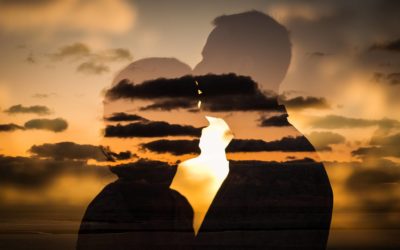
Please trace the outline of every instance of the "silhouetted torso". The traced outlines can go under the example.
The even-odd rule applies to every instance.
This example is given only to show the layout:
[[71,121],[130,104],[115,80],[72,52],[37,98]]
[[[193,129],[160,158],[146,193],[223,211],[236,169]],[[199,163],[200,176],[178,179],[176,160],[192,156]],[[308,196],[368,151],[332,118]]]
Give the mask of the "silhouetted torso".
[[231,249],[259,248],[264,249],[325,249],[329,232],[332,208],[332,193],[327,175],[321,163],[306,159],[282,163],[275,162],[245,161],[230,161],[230,172],[218,192],[205,218],[197,236],[195,238],[192,226],[193,218],[193,211],[186,199],[176,191],[169,188],[177,167],[167,166],[156,162],[150,166],[136,167],[125,166],[115,171],[120,179],[108,185],[90,204],[83,218],[79,234],[77,249]]
[[89,205],[81,223],[77,245],[77,249],[156,249],[170,249],[171,245],[175,249],[184,242],[190,242],[193,235],[192,223],[193,213],[189,204],[183,196],[168,187],[177,168],[170,166],[154,167],[148,166],[133,168],[127,167],[118,173],[119,179],[105,187]]
[[219,249],[223,247],[227,249],[244,249],[248,248],[273,249],[325,249],[329,232],[332,206],[332,195],[330,185],[326,173],[322,164],[309,160],[302,160],[283,163],[271,162],[231,162],[230,173],[221,188],[207,214],[196,240],[196,244],[206,248]]

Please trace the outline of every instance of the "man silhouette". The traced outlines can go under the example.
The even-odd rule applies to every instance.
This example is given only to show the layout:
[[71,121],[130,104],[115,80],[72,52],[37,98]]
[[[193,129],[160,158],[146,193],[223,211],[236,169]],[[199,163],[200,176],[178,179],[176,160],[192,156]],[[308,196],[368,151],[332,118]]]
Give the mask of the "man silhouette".
[[[229,112],[228,116],[221,114],[237,137],[226,150],[236,159],[230,160],[230,171],[218,189],[199,228],[193,228],[193,204],[185,194],[169,188],[177,169],[158,161],[139,161],[131,167],[115,167],[111,170],[118,175],[119,179],[105,188],[89,206],[82,222],[77,249],[126,249],[135,247],[139,249],[256,249],[325,249],[329,232],[333,199],[329,180],[322,164],[318,162],[312,145],[286,120],[287,115],[282,107],[276,105],[277,99],[267,99],[263,93],[276,92],[290,64],[291,46],[287,30],[270,17],[260,12],[253,11],[216,18],[214,23],[217,27],[211,32],[203,51],[203,59],[192,72],[197,76],[211,74],[222,81],[227,73],[234,73],[233,80],[249,79],[262,89],[256,91],[256,98],[238,94],[228,100],[226,95],[210,98],[214,105],[208,106],[207,99],[204,103],[206,112]],[[284,118],[285,129],[260,127],[253,116],[260,113],[264,117],[274,117],[277,113]],[[180,99],[186,91],[182,90],[162,104],[174,107],[187,108],[188,104]],[[182,70],[178,74],[166,77],[161,83],[172,83],[182,81],[189,78],[178,78],[183,75]],[[168,94],[159,93],[169,88],[160,88],[156,91],[163,99],[168,98]],[[153,98],[154,94],[148,95],[138,92],[137,98]],[[146,110],[153,106],[163,109],[159,102],[141,109]],[[294,151],[307,156],[303,159],[293,156]],[[187,141],[184,151],[198,141]],[[283,158],[287,161],[271,160],[270,156]],[[250,110],[258,111],[252,115],[242,113]],[[157,69],[158,59],[154,59],[153,67]],[[140,85],[157,84],[152,82],[145,81]],[[275,110],[268,110],[269,105],[275,106]],[[254,154],[246,153],[234,154],[238,152],[257,152]],[[153,79],[163,77],[155,73]],[[273,140],[278,134],[282,139]],[[116,87],[127,87],[126,83]],[[223,91],[230,91],[228,85]],[[250,134],[254,139],[246,139]],[[270,137],[264,138],[269,131]],[[174,60],[171,64],[180,64]],[[142,70],[142,66],[133,68]],[[247,160],[249,154],[254,157]]]

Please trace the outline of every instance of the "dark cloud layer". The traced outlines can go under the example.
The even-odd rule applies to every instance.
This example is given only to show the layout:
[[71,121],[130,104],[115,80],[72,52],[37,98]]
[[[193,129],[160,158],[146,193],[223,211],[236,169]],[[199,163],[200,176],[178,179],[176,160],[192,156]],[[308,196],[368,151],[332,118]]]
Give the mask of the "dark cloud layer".
[[233,140],[231,144],[229,144],[227,148],[227,152],[256,152],[271,151],[294,152],[311,152],[315,150],[311,143],[303,136],[292,137],[283,137],[282,139],[268,142],[262,140],[244,139],[239,139]]
[[258,124],[262,127],[282,127],[291,126],[291,125],[288,120],[288,115],[286,114],[282,114],[280,115],[268,117],[262,117],[260,120],[260,124]]
[[211,75],[199,76],[193,76],[189,75],[178,78],[170,79],[161,78],[154,80],[146,81],[140,84],[135,84],[128,81],[122,81],[106,92],[106,96],[110,99],[121,99],[119,98],[133,99],[137,98],[144,99],[171,98],[193,98],[197,99],[198,95],[197,88],[195,81],[198,81],[200,90],[202,90],[205,95],[209,96],[232,95],[242,94],[245,95],[252,95],[258,93],[257,85],[250,77],[238,76],[234,74],[216,75],[209,74]]
[[161,139],[163,140],[150,141],[152,142],[145,143],[141,145],[142,148],[153,152],[160,153],[169,153],[174,155],[195,154],[199,154],[200,152],[199,144],[199,140],[169,140]]
[[24,127],[22,127],[16,124],[11,123],[9,124],[0,124],[0,132],[9,132],[17,130],[24,130]]
[[[275,93],[262,92],[258,87],[257,83],[253,81],[250,77],[236,75],[232,73],[219,75],[210,74],[201,76],[195,76],[187,75],[179,78],[169,79],[161,78],[154,80],[146,81],[140,84],[135,84],[124,79],[107,91],[106,96],[109,100],[124,99],[142,99],[153,100],[152,104],[141,108],[141,110],[160,110],[169,111],[173,109],[186,109],[193,110],[196,106],[198,100],[202,101],[202,109],[216,112],[223,111],[259,111],[268,110],[285,112],[284,106],[279,104]],[[280,101],[289,107],[295,109],[306,109],[308,108],[321,109],[331,108],[325,98],[311,97],[303,97],[287,98],[283,96]],[[195,84],[196,80],[199,84],[198,88]],[[197,94],[199,89],[202,95]]]
[[147,121],[147,119],[135,114],[129,114],[122,112],[116,112],[118,113],[114,113],[110,116],[103,118],[107,121],[114,122],[131,121]]
[[179,108],[186,109],[193,109],[196,105],[197,101],[193,99],[194,100],[192,100],[185,98],[177,98],[175,99],[170,99],[162,101],[157,101],[152,104],[146,106],[141,108],[140,110],[144,111],[149,110],[158,110],[169,111],[175,109],[181,109]]
[[66,160],[42,159],[26,157],[15,157],[1,156],[0,154],[0,183],[3,185],[32,189],[45,187],[50,184],[58,178],[68,173],[72,174],[76,176],[95,175],[100,177],[108,175],[108,169],[103,167],[89,167],[84,161]]
[[[262,140],[248,139],[233,139],[231,143],[227,146],[226,152],[264,152],[271,151],[294,152],[311,152],[315,149],[303,135],[298,137],[285,137],[279,140],[267,142]],[[158,153],[170,153],[174,155],[192,154],[196,154],[200,153],[199,144],[199,140],[157,140],[151,142],[145,143],[141,145],[142,148],[148,150]]]
[[24,126],[27,129],[34,129],[47,130],[55,132],[61,132],[67,129],[68,125],[67,121],[61,118],[57,118],[55,119],[33,119],[25,123]]
[[316,97],[308,96],[306,97],[300,96],[289,99],[288,100],[285,96],[281,96],[280,99],[281,103],[285,105],[287,107],[291,109],[310,109],[308,108],[317,109],[330,109],[330,106],[327,101],[324,97]]
[[[139,180],[142,184],[143,182],[155,184],[163,183],[169,186],[176,172],[176,164],[169,164],[165,162],[146,159],[142,159],[135,162],[124,164],[110,168],[112,172],[116,174],[120,179]],[[235,172],[240,173],[239,176],[248,176],[250,175],[253,180],[264,181],[270,177],[274,178],[273,175],[265,175],[265,168],[268,167],[278,169],[293,167],[292,171],[285,171],[287,174],[303,170],[296,169],[296,166],[301,167],[305,166],[310,167],[320,164],[308,158],[303,158],[305,159],[284,162],[266,161],[230,161],[230,166]],[[252,171],[248,171],[250,167]],[[261,170],[263,174],[260,173]]]
[[40,145],[34,145],[30,148],[29,152],[33,154],[35,157],[48,158],[56,160],[86,160],[93,159],[99,161],[106,161],[123,160],[132,158],[132,152],[128,151],[117,153],[113,152],[108,148],[104,148],[104,147],[86,144],[79,144],[72,142],[61,142],[53,144],[48,143]]
[[370,47],[370,50],[384,50],[396,52],[400,52],[400,39],[395,39],[397,40],[388,41],[384,43],[379,43],[375,44]]
[[141,122],[131,123],[127,125],[122,125],[120,124],[107,126],[105,130],[105,137],[118,137],[122,138],[135,137],[152,137],[175,136],[200,136],[201,128],[198,128],[188,125],[170,124],[166,122],[160,121],[149,121],[147,122]]
[[[192,76],[188,75],[180,78],[170,79],[166,79],[162,78],[141,83],[136,85],[126,80],[122,81],[107,91],[106,96],[110,100],[123,99],[146,99],[153,100],[154,104],[141,108],[144,110],[156,109],[163,110],[168,110],[180,108],[194,108],[198,100],[202,100],[202,108],[206,110],[215,111],[229,111],[236,110],[240,111],[263,110],[271,110],[284,111],[283,107],[278,104],[276,96],[264,94],[259,90],[257,85],[250,77],[240,76],[234,74],[214,75],[211,74],[202,76]],[[203,92],[200,96],[198,93],[198,88]],[[199,84],[199,88],[195,85],[196,80]]]
[[31,106],[23,106],[19,104],[20,105],[16,105],[9,107],[7,110],[3,111],[9,114],[29,113],[41,115],[47,115],[51,113],[50,109],[48,107],[44,106],[37,105]]
[[59,143],[51,144],[47,143],[42,145],[33,145],[29,151],[36,156],[41,157],[48,158],[52,158],[56,160],[62,160],[66,159],[77,160],[86,160],[90,159],[101,160],[105,160],[106,158],[102,151],[100,147],[91,145],[84,145],[78,144],[71,142],[61,142]]

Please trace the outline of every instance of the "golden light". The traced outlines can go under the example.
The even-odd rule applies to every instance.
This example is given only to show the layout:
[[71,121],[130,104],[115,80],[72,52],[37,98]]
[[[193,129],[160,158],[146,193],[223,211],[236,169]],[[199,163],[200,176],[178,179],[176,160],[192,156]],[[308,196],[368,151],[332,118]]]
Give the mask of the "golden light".
[[185,161],[178,165],[178,169],[170,187],[186,197],[194,212],[193,226],[196,236],[209,208],[214,198],[229,172],[229,162],[226,157],[225,149],[233,138],[233,134],[224,119],[206,116],[210,126],[203,129],[199,144],[202,153],[198,157]]

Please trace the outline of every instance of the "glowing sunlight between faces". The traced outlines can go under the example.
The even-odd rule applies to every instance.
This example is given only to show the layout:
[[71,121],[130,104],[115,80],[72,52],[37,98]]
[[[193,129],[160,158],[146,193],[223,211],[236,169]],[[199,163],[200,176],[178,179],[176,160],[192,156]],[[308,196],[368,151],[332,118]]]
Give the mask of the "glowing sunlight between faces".
[[210,126],[203,129],[199,144],[201,151],[200,155],[196,158],[190,159],[179,164],[177,171],[170,188],[177,191],[187,199],[194,211],[193,226],[196,236],[211,204],[219,189],[227,176],[229,172],[229,162],[226,157],[225,149],[233,138],[233,134],[224,119],[206,116]]

